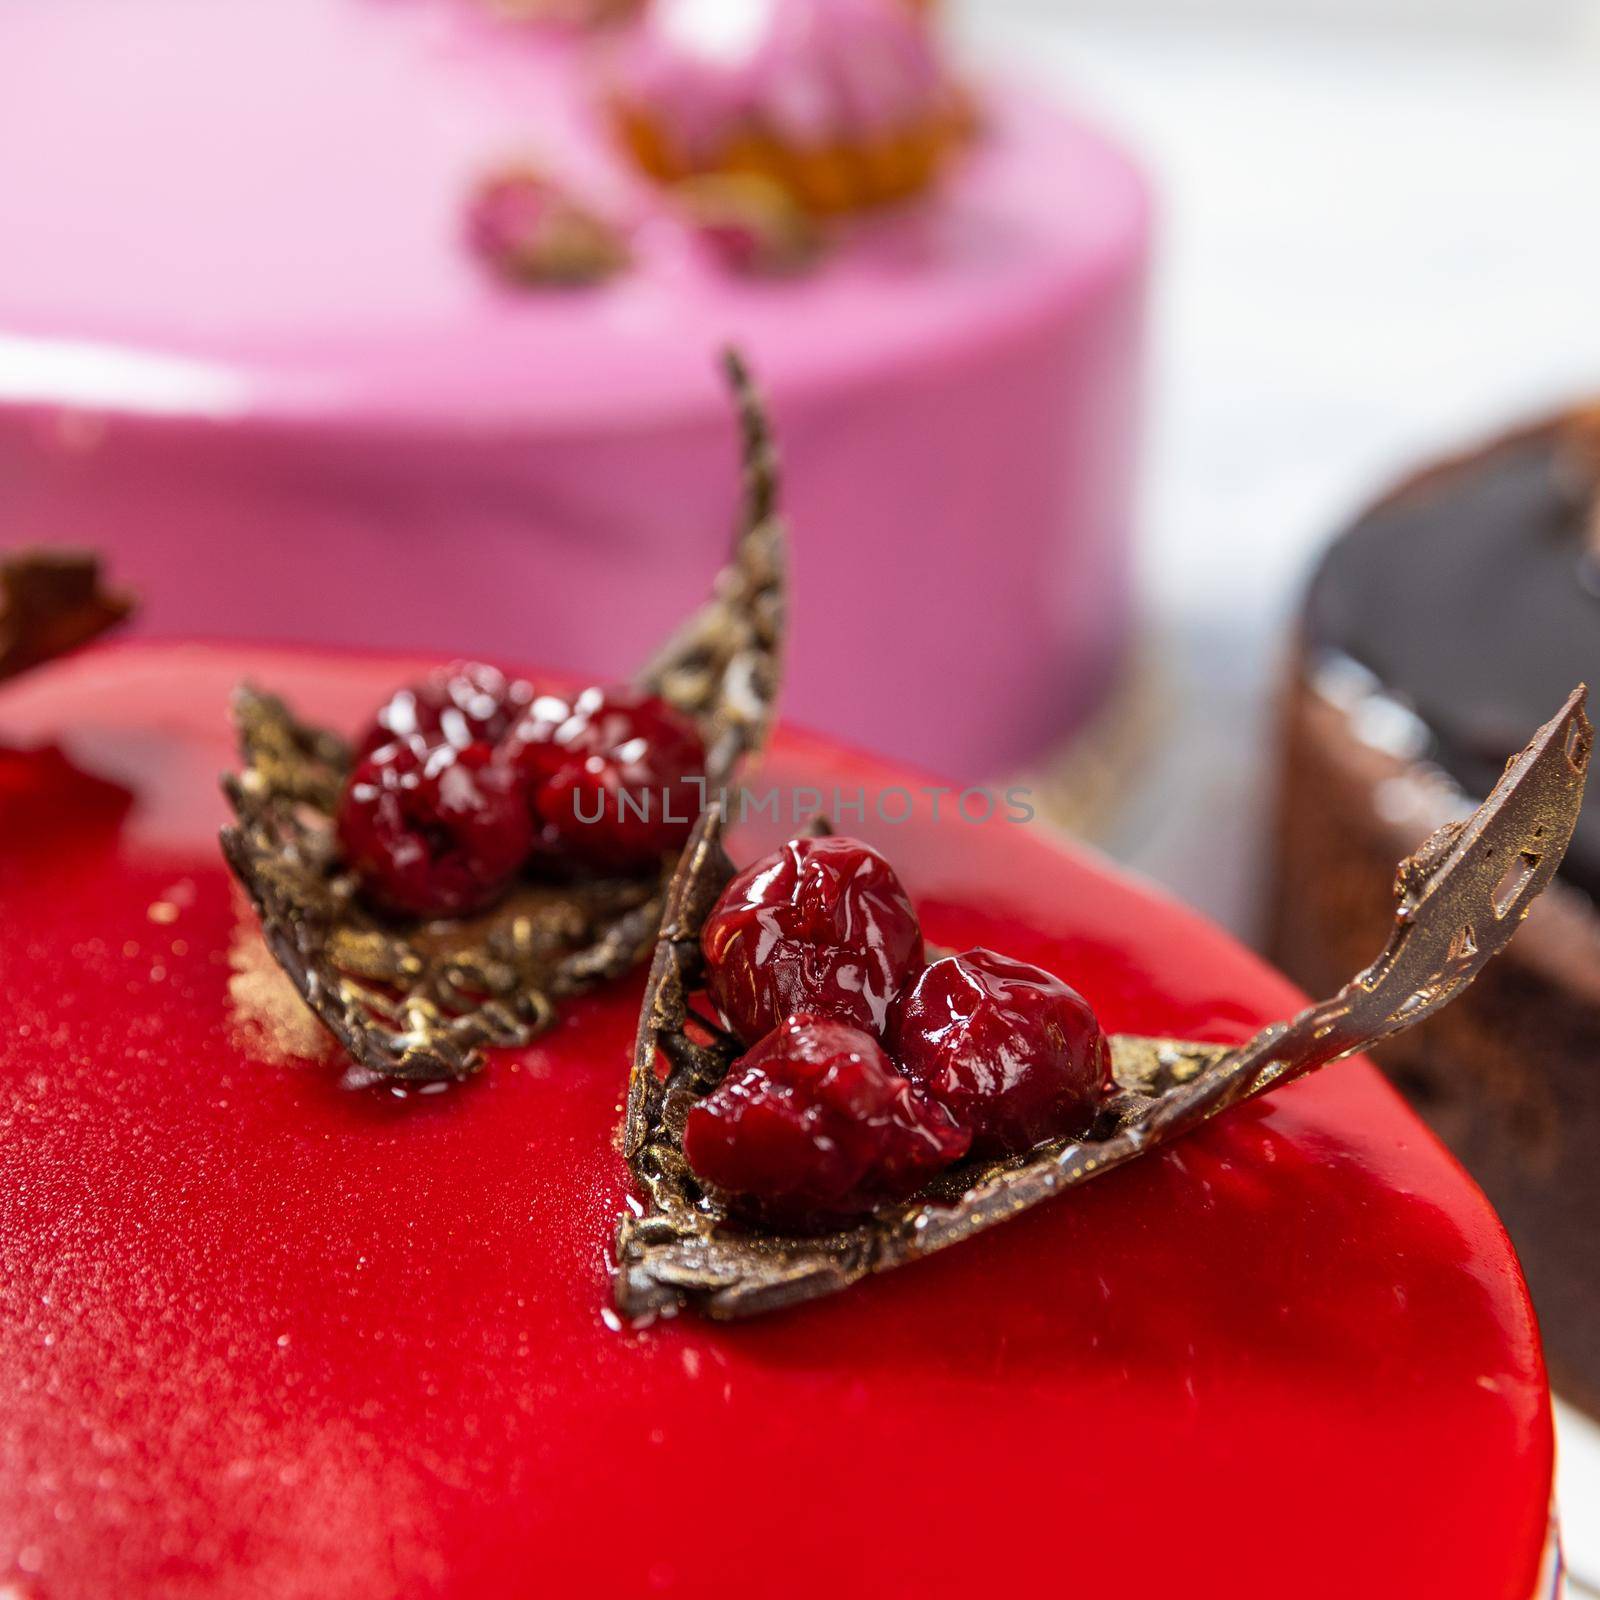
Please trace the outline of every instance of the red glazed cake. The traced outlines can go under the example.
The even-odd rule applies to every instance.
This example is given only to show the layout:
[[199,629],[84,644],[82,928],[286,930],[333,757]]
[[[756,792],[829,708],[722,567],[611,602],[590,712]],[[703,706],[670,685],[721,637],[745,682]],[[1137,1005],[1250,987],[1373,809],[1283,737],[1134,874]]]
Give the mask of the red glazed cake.
[[[218,854],[216,773],[232,764],[227,699],[241,677],[272,685],[321,722],[351,731],[420,666],[411,660],[139,644],[94,650],[0,691],[0,962],[6,993],[0,1073],[0,1586],[28,1600],[430,1596],[950,1596],[1067,1586],[1083,1594],[1528,1599],[1542,1580],[1551,1478],[1549,1397],[1529,1301],[1503,1229],[1479,1192],[1369,1066],[1353,1060],[1232,1112],[1183,1141],[946,1254],[805,1308],[726,1327],[693,1315],[628,1326],[612,1310],[608,1249],[630,1185],[617,1138],[643,976],[577,1000],[527,1049],[494,1053],[480,1078],[427,1093],[340,1089],[337,1055],[277,971]],[[798,734],[778,734],[761,782],[911,796],[905,823],[851,823],[894,864],[935,947],[986,947],[1061,974],[1110,1030],[1234,1042],[1299,1005],[1288,984],[1199,918],[1005,822],[962,823],[906,773]],[[792,831],[763,823],[734,834],[747,861]]]

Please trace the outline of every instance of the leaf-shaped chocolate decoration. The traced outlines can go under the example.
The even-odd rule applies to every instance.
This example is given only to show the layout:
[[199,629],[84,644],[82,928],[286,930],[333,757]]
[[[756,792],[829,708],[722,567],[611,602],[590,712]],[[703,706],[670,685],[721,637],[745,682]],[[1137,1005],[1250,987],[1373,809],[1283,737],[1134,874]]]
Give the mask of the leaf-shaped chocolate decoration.
[[[658,927],[665,885],[660,877],[599,879],[558,886],[522,883],[495,909],[478,918],[417,924],[385,918],[364,904],[339,858],[332,821],[352,753],[338,735],[299,723],[280,700],[243,687],[235,700],[244,770],[223,780],[237,820],[221,834],[225,856],[259,912],[266,942],[299,991],[353,1059],[346,1082],[464,1079],[481,1065],[483,1047],[523,1045],[554,1020],[556,1002],[623,974],[648,955]],[[784,617],[785,551],[774,451],[764,412],[741,360],[730,354],[726,368],[739,406],[745,479],[743,512],[732,561],[717,578],[714,595],[641,675],[641,684],[696,720],[707,742],[707,788],[719,791],[768,734],[779,684]]]
[[125,619],[132,610],[132,599],[104,587],[100,559],[90,552],[33,550],[13,554],[0,561],[0,682],[82,646]]
[[1470,821],[1442,830],[1398,870],[1395,929],[1383,954],[1335,997],[1235,1048],[1124,1035],[1111,1040],[1118,1091],[1088,1138],[1043,1146],[1027,1158],[960,1164],[912,1201],[882,1210],[859,1225],[816,1236],[790,1236],[732,1223],[718,1199],[697,1182],[682,1153],[683,1124],[692,1105],[719,1082],[741,1047],[690,1012],[690,1000],[702,976],[698,929],[735,869],[721,847],[722,818],[713,810],[702,816],[671,886],[636,1042],[623,1144],[643,1209],[621,1219],[616,1246],[615,1295],[621,1312],[634,1318],[689,1306],[721,1320],[741,1317],[819,1297],[954,1244],[1184,1134],[1230,1107],[1418,1023],[1453,998],[1506,943],[1560,864],[1578,817],[1593,738],[1581,686],[1520,756]]

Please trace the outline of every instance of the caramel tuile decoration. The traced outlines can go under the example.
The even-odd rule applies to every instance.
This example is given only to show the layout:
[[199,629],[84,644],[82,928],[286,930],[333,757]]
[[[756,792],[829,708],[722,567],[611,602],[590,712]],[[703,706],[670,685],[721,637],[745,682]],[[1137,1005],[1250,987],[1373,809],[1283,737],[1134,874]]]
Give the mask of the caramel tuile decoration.
[[[522,1046],[554,1022],[558,1002],[621,975],[648,957],[660,919],[666,876],[585,880],[571,885],[520,884],[494,910],[475,918],[416,923],[387,918],[367,907],[338,856],[333,818],[352,754],[342,737],[298,722],[282,701],[244,685],[234,701],[244,769],[222,780],[237,821],[221,832],[225,857],[259,913],[266,942],[302,997],[338,1040],[353,1061],[346,1084],[463,1080],[480,1068],[486,1046]],[[744,504],[732,561],[718,576],[712,599],[689,620],[640,677],[640,683],[695,719],[707,742],[707,792],[718,793],[767,738],[779,685],[785,597],[785,535],[779,514],[776,459],[765,414],[743,362],[731,352],[724,362],[741,418]]]
[[1508,941],[1561,862],[1578,817],[1593,738],[1581,685],[1508,770],[1471,819],[1443,828],[1398,869],[1394,929],[1383,954],[1336,996],[1236,1048],[1126,1035],[1111,1040],[1118,1089],[1090,1137],[1042,1146],[1031,1158],[960,1164],[910,1202],[884,1209],[860,1225],[810,1237],[790,1236],[731,1223],[717,1196],[701,1188],[682,1155],[682,1135],[689,1108],[718,1083],[742,1047],[688,1011],[702,976],[698,929],[735,869],[721,846],[722,818],[714,809],[702,815],[671,887],[643,1008],[631,1076],[623,1147],[644,1211],[619,1220],[614,1285],[617,1307],[635,1320],[687,1306],[718,1320],[740,1318],[835,1293],[871,1273],[893,1269],[974,1236],[1058,1193],[1140,1157],[1235,1105],[1419,1023],[1455,997]]
[[0,558],[0,681],[19,675],[86,644],[126,619],[134,607],[130,596],[105,588],[100,559],[93,553],[61,550],[28,550]]

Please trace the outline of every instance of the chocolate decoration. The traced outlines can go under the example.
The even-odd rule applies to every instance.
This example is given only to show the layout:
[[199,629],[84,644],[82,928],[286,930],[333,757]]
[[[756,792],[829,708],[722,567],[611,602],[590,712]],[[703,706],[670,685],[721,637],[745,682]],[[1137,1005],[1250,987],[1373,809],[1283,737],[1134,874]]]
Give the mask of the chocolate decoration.
[[16,553],[0,561],[0,682],[77,649],[126,619],[134,608],[130,596],[105,588],[100,559],[90,552],[37,550]]
[[[1337,651],[1372,673],[1383,690],[1416,712],[1428,735],[1428,747],[1411,753],[1433,761],[1474,798],[1487,793],[1525,728],[1575,680],[1600,676],[1600,569],[1590,548],[1591,527],[1600,495],[1600,450],[1582,442],[1600,439],[1600,431],[1551,422],[1433,471],[1367,513],[1327,554],[1313,582],[1303,625],[1310,660]],[[1565,879],[1600,897],[1600,809],[1592,805],[1581,819],[1563,871]]]
[[[594,879],[558,886],[523,883],[486,915],[457,921],[407,922],[382,916],[362,901],[338,854],[333,815],[352,759],[349,745],[336,734],[298,722],[281,700],[243,687],[235,702],[244,770],[223,780],[238,822],[222,831],[223,853],[260,914],[265,940],[296,988],[352,1058],[347,1083],[458,1081],[480,1069],[487,1046],[522,1046],[555,1021],[558,1001],[611,980],[646,958],[655,938],[665,887],[662,877]],[[730,354],[726,365],[739,408],[743,439],[744,506],[732,563],[718,576],[712,600],[686,623],[641,676],[640,684],[695,719],[706,742],[708,790],[718,792],[767,737],[777,697],[784,621],[785,549],[774,452],[765,415],[741,361]]]
[[643,1208],[619,1219],[613,1292],[621,1312],[635,1318],[691,1307],[717,1319],[739,1318],[825,1295],[967,1239],[1065,1190],[1143,1155],[1241,1102],[1412,1027],[1454,999],[1511,937],[1561,862],[1579,815],[1593,740],[1581,686],[1511,765],[1472,819],[1444,828],[1398,869],[1394,923],[1385,951],[1336,996],[1236,1048],[1125,1035],[1111,1040],[1118,1091],[1087,1138],[1044,1145],[1028,1159],[960,1164],[907,1204],[885,1208],[861,1225],[810,1237],[739,1226],[689,1169],[681,1144],[688,1111],[723,1078],[742,1048],[690,1008],[703,974],[698,930],[735,869],[722,847],[722,816],[713,808],[702,815],[670,888],[635,1047],[623,1146]]

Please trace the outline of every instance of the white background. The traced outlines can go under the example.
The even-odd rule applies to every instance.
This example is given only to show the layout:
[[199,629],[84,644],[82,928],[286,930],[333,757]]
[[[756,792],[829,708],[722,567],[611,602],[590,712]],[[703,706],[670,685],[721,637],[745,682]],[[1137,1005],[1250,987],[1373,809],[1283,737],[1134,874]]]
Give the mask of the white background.
[[[1587,391],[1600,391],[1600,4],[1593,0],[971,0],[962,23],[979,55],[1049,82],[1124,136],[1154,177],[1162,212],[1142,562],[1147,657],[1164,691],[1165,725],[1134,792],[1100,842],[1247,936],[1253,931],[1270,775],[1270,691],[1307,566],[1339,523],[1415,456]],[[1600,1432],[1564,1416],[1562,1501],[1570,1560],[1600,1594]],[[1185,773],[1180,806],[1167,776]]]

